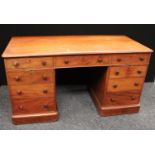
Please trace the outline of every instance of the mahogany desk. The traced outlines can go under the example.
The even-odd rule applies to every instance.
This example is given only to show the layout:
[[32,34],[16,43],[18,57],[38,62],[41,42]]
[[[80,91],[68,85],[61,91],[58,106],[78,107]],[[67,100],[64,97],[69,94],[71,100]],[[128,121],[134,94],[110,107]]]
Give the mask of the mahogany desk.
[[98,111],[100,115],[105,116],[138,112],[140,107],[139,101],[149,62],[150,57],[152,50],[133,40],[125,36],[104,36],[101,35],[97,36],[53,36],[13,37],[9,43],[2,56],[4,57],[7,77],[12,106],[12,117],[13,123],[17,124],[38,122],[55,121],[58,119],[58,112],[56,102],[56,93],[55,70],[61,68],[93,67],[97,66],[101,68],[100,72],[94,72],[89,83],[89,87],[90,93],[96,105]]

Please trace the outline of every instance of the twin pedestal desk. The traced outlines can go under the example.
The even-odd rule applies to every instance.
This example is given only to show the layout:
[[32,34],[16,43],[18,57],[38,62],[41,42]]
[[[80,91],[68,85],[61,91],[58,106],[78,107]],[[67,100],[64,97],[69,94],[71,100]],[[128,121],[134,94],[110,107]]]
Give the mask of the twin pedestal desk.
[[142,90],[152,50],[131,39],[126,36],[108,36],[100,35],[98,36],[49,36],[13,37],[10,41],[2,56],[4,58],[8,84],[12,107],[12,119],[14,124],[32,123],[37,122],[56,121],[59,115],[56,102],[56,69],[62,68],[95,67],[99,68],[92,71],[92,75],[89,80],[88,88],[96,106],[98,111],[101,116],[108,116],[121,114],[134,113],[139,111],[140,105],[139,103]]

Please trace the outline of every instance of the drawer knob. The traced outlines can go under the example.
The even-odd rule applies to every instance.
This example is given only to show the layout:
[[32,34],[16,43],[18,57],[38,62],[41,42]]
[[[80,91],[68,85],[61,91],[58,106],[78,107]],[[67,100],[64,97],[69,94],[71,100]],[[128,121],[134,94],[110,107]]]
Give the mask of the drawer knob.
[[135,96],[131,96],[131,100],[135,100],[137,98]]
[[112,97],[110,100],[111,102],[115,102],[115,101]]
[[97,61],[99,63],[103,62],[104,61],[100,58],[98,58]]
[[16,76],[15,79],[16,81],[20,81],[22,79],[18,76]]
[[24,110],[24,108],[21,104],[18,108],[20,109],[18,110]]
[[118,58],[117,61],[120,62],[123,60],[120,58]]
[[45,75],[44,76],[43,74],[42,79],[46,81],[48,80],[48,77]]
[[119,75],[119,72],[117,71],[116,70],[115,75]]
[[22,91],[18,90],[20,91],[17,91],[17,93],[18,95],[22,95]]
[[48,109],[49,108],[48,104],[44,104],[43,107],[44,109]]
[[139,70],[138,69],[137,73],[140,74],[143,72]]
[[69,63],[69,60],[64,60],[64,63],[67,64]]
[[16,67],[20,66],[19,65],[19,62],[15,62],[12,64]]
[[47,88],[46,90],[45,88],[43,91],[44,94],[47,94],[48,92]]
[[113,88],[117,88],[119,86],[117,85],[113,85]]
[[144,58],[142,57],[139,58],[140,61],[144,61]]
[[139,83],[134,83],[134,86],[139,86]]
[[47,62],[46,61],[42,61],[42,65],[45,66],[47,65]]

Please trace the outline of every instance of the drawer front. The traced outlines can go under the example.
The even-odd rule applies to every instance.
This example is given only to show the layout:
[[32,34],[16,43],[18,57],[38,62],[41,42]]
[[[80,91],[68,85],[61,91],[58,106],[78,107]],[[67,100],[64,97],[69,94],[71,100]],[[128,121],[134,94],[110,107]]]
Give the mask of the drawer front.
[[40,69],[49,68],[53,68],[53,58],[51,57],[40,57],[42,58],[36,57],[32,57],[34,58],[17,58],[5,59],[5,63],[6,69],[29,69],[27,70],[32,69]]
[[140,99],[140,94],[132,93],[114,93],[110,94],[106,94],[106,98],[103,106],[114,106],[129,105],[138,104]]
[[37,84],[35,85],[18,85],[20,86],[16,85],[18,86],[13,85],[9,86],[11,96],[14,100],[14,98],[20,99],[25,98],[30,98],[28,97],[32,98],[36,96],[39,97],[54,97],[55,95],[55,85],[53,84]]
[[112,64],[115,65],[126,65],[124,64],[129,65],[145,65],[149,64],[150,54],[116,54],[112,55]]
[[110,78],[120,78],[135,77],[145,77],[147,70],[147,66],[124,66],[120,67],[110,67]]
[[111,58],[111,56],[109,55],[85,55],[83,56],[58,56],[54,58],[54,64],[55,68],[60,68],[75,67],[79,67],[100,66],[105,66],[109,64],[110,64]]
[[108,82],[107,91],[110,92],[116,92],[125,91],[129,91],[134,90],[132,91],[136,90],[134,91],[140,91],[142,88],[144,82],[144,78],[128,78],[124,79],[110,79]]
[[14,99],[12,102],[13,115],[14,114],[27,114],[42,113],[46,112],[55,111],[56,109],[55,99],[53,98],[25,98],[21,99]]
[[20,70],[12,71],[7,71],[7,77],[9,85],[23,85],[36,84],[40,83],[38,84],[47,84],[54,83],[55,79],[55,72],[53,70],[49,69],[46,69],[42,70],[35,70],[23,71],[25,70],[18,71]]

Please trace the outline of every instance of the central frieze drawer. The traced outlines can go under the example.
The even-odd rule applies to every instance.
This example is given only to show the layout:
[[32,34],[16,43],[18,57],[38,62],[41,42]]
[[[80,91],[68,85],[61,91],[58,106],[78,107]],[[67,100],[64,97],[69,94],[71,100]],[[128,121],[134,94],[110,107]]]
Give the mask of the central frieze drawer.
[[54,83],[55,81],[55,72],[53,70],[49,69],[46,69],[42,70],[31,70],[27,71],[23,70],[11,70],[7,71],[7,77],[9,85],[22,85],[39,84],[43,84]]
[[140,91],[142,88],[144,80],[144,78],[127,78],[123,79],[109,79],[107,89],[108,92],[113,92],[128,91],[132,91],[130,90],[136,91],[136,90]]
[[6,69],[29,69],[27,70],[32,69],[38,69],[53,68],[53,57],[34,57],[32,58],[17,58],[5,59],[5,63]]
[[13,99],[16,98],[21,99],[19,98],[23,99],[21,98],[42,97],[54,97],[55,95],[55,84],[51,83],[49,84],[44,84],[28,85],[18,85],[20,86],[13,85],[8,88],[10,88],[10,92]]
[[56,56],[54,59],[54,66],[55,68],[59,68],[76,67],[85,67],[89,66],[87,67],[94,66],[108,66],[106,65],[110,64],[111,60],[111,56],[109,55],[81,55],[79,56]]
[[49,112],[54,111],[56,110],[55,99],[50,97],[46,98],[39,98],[33,97],[35,98],[30,98],[14,99],[13,102],[12,106],[13,110],[13,114],[17,115],[18,114],[32,114],[36,113]]

